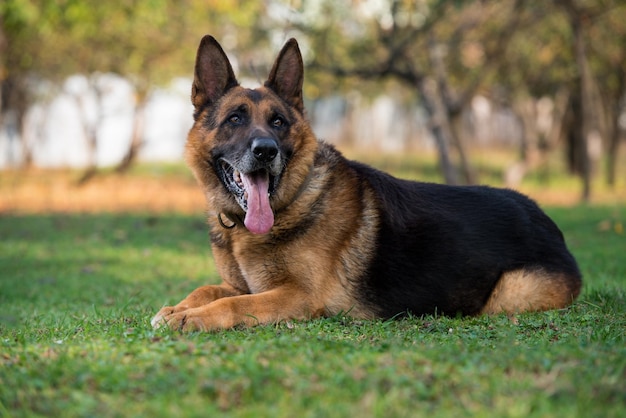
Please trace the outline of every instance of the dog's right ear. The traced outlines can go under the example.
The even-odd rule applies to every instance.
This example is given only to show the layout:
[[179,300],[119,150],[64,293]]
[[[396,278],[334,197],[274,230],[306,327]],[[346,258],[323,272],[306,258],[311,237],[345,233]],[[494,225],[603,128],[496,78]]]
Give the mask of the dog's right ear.
[[224,51],[214,37],[207,35],[202,38],[197,53],[195,67],[194,79],[192,87],[192,102],[197,112],[205,106],[213,103],[223,95],[231,88],[239,84],[235,77],[232,67]]
[[296,40],[292,38],[288,41],[280,52],[276,60],[265,85],[277,93],[281,98],[294,107],[302,114],[304,109],[302,90],[303,84],[303,63],[301,53]]

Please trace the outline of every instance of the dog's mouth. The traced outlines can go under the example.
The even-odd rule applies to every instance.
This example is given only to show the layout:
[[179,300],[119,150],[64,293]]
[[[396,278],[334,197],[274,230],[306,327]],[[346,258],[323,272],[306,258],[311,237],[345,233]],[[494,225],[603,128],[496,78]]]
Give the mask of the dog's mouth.
[[244,221],[246,228],[251,232],[257,234],[263,234],[269,232],[274,223],[274,214],[270,204],[270,198],[275,190],[280,176],[273,176],[267,169],[261,169],[247,173],[242,172],[226,161],[222,159],[218,165],[221,179],[226,187],[246,214]]

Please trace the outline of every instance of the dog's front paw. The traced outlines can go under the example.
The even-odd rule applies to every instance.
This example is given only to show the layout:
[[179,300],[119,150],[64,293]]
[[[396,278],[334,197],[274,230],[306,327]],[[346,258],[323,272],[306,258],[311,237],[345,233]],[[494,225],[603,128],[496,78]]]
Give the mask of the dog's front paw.
[[205,331],[211,328],[205,322],[205,318],[193,314],[194,309],[185,310],[177,312],[175,308],[170,307],[166,307],[162,309],[152,318],[151,323],[154,329],[158,329],[162,327],[168,327],[172,330],[187,332],[200,331]]
[[167,306],[160,309],[155,316],[151,319],[150,323],[154,329],[158,329],[166,326],[172,329],[180,329],[181,324],[177,324],[175,319],[173,318],[174,314],[184,312],[185,308],[180,308],[169,306]]

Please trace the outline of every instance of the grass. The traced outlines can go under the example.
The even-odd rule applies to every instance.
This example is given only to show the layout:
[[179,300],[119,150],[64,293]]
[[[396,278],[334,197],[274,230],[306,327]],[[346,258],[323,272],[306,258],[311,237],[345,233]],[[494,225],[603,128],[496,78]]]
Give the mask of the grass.
[[218,281],[207,247],[207,235],[202,221],[192,215],[17,215],[0,217],[0,417],[43,416],[208,416],[215,413],[227,416],[317,417],[386,416],[620,416],[626,408],[626,259],[626,238],[618,226],[626,220],[625,208],[579,207],[550,210],[562,227],[587,279],[581,299],[568,310],[521,315],[513,319],[504,316],[472,318],[423,317],[389,321],[359,321],[343,317],[205,334],[182,335],[171,331],[152,331],[147,320],[165,302],[175,302],[197,285]]
[[[413,317],[392,321],[361,321],[342,316],[305,322],[292,321],[275,325],[207,334],[184,334],[150,328],[149,319],[163,304],[176,302],[197,286],[219,281],[208,247],[208,235],[201,214],[190,210],[197,198],[187,200],[182,209],[169,206],[161,194],[180,197],[169,173],[157,175],[165,190],[144,182],[139,174],[129,180],[147,194],[148,201],[163,199],[157,207],[145,206],[136,190],[116,188],[110,178],[99,180],[85,192],[83,213],[40,213],[49,203],[57,211],[74,202],[71,188],[61,189],[51,175],[42,180],[64,197],[59,201],[57,195],[41,186],[23,193],[17,177],[0,179],[0,206],[3,194],[11,198],[0,221],[0,417],[132,417],[139,416],[328,417],[480,416],[517,417],[621,417],[626,409],[626,204],[547,208],[561,228],[585,275],[585,289],[575,305],[565,310],[521,315],[469,318]],[[133,212],[102,213],[116,206],[116,199],[131,199],[120,207]],[[174,169],[184,188],[194,186],[189,177]],[[63,178],[75,178],[75,174],[62,173]]]

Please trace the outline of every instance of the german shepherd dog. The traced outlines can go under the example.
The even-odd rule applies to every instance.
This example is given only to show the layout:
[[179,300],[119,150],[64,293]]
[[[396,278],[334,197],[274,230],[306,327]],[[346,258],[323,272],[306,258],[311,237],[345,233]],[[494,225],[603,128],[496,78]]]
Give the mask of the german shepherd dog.
[[177,305],[162,308],[152,320],[152,324],[186,331],[225,329],[239,325],[248,326],[286,320],[346,314],[358,318],[390,318],[405,314],[476,315],[548,310],[566,307],[579,295],[582,277],[558,227],[532,200],[514,191],[480,186],[450,186],[401,180],[360,163],[347,160],[332,146],[317,139],[305,117],[303,101],[303,63],[297,41],[290,39],[280,52],[263,87],[248,89],[240,87],[226,54],[214,38],[206,35],[198,48],[192,92],[195,120],[186,145],[186,159],[206,195],[212,252],[223,283],[197,288]]

